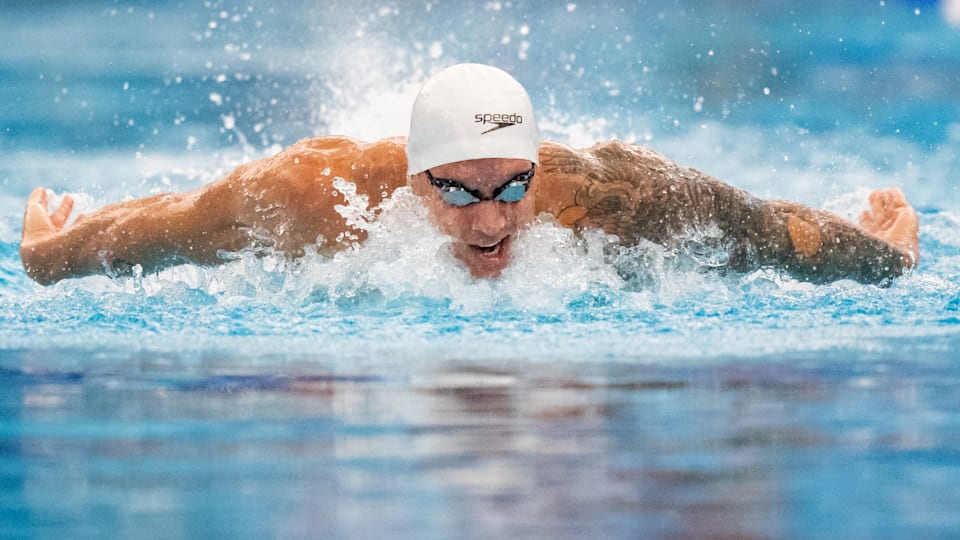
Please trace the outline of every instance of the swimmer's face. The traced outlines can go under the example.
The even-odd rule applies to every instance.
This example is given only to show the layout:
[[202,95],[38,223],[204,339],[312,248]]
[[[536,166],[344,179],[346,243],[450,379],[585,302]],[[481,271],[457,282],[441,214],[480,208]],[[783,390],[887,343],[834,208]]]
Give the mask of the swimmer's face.
[[[533,220],[535,213],[535,195],[536,174],[530,179],[526,194],[516,202],[505,202],[501,200],[490,200],[499,194],[501,199],[512,200],[529,177],[524,174],[531,170],[532,162],[518,159],[501,159],[497,158],[462,161],[435,167],[429,170],[434,180],[433,184],[424,172],[411,177],[412,190],[423,199],[432,220],[441,232],[454,238],[454,253],[468,268],[475,277],[486,278],[498,277],[510,261],[511,251],[517,232]],[[462,206],[446,201],[443,192],[436,184],[449,186],[458,184],[468,191],[455,190],[461,198],[446,196],[456,202],[470,201],[469,190],[478,193],[483,200]]]

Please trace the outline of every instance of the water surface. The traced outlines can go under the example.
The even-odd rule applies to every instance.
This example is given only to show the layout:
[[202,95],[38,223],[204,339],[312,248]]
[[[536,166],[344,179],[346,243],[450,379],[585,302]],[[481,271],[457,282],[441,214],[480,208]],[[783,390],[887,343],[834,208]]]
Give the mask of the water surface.
[[[890,1],[861,3],[611,2],[599,4],[511,1],[474,4],[333,2],[151,2],[5,3],[0,9],[0,493],[0,537],[213,537],[620,538],[653,537],[855,538],[954,537],[960,532],[960,391],[960,248],[957,177],[960,172],[960,29],[950,24],[944,3]],[[24,276],[18,254],[23,202],[36,184],[77,195],[81,212],[121,199],[197,187],[304,137],[335,132],[369,139],[405,133],[412,96],[426,75],[461,60],[488,62],[511,71],[530,89],[544,135],[578,147],[613,138],[644,144],[759,196],[796,200],[856,219],[870,189],[899,186],[920,211],[922,259],[919,269],[883,288],[844,281],[816,287],[768,270],[733,276],[707,270],[715,253],[676,254],[646,245],[611,259],[603,236],[576,237],[546,222],[526,232],[518,260],[499,282],[474,281],[454,262],[407,193],[395,198],[365,245],[326,261],[312,257],[294,264],[268,254],[245,253],[218,269],[184,266],[137,278],[88,277],[41,288]]]

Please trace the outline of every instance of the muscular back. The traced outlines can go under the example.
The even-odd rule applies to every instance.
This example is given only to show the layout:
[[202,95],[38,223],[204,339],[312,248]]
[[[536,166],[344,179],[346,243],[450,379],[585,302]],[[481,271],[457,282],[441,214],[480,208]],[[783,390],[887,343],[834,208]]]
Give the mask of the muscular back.
[[[536,212],[549,212],[564,226],[575,228],[598,228],[615,235],[625,244],[634,244],[643,239],[667,245],[684,232],[713,222],[718,208],[730,209],[733,201],[754,200],[750,196],[696,171],[675,165],[661,155],[645,148],[614,141],[578,151],[553,142],[542,142],[536,196]],[[225,180],[239,205],[243,205],[243,222],[276,239],[277,245],[285,251],[297,250],[321,237],[323,249],[336,249],[335,232],[349,230],[349,226],[335,207],[346,203],[343,193],[333,185],[338,177],[355,185],[358,194],[368,197],[371,209],[405,183],[406,158],[403,137],[367,143],[344,137],[322,137],[301,140],[274,157],[242,167]],[[362,235],[364,231],[350,230],[351,234]]]
[[272,243],[279,250],[292,255],[302,254],[303,246],[316,244],[322,252],[339,249],[344,231],[362,242],[364,231],[351,229],[336,207],[347,203],[343,190],[335,185],[337,178],[356,185],[357,195],[367,197],[370,209],[377,206],[396,189],[406,183],[406,161],[403,138],[397,138],[368,143],[345,137],[320,137],[301,140],[273,157],[243,166],[226,179],[222,190],[208,196],[215,197],[224,192],[229,193],[228,198],[238,205],[236,213],[259,242]]
[[[735,271],[747,271],[766,265],[781,267],[800,278],[822,281],[848,277],[875,282],[900,274],[904,264],[901,252],[833,214],[794,203],[759,199],[694,169],[677,165],[653,150],[615,140],[578,151],[554,142],[541,143],[535,210],[550,213],[563,225],[576,229],[595,228],[616,236],[623,245],[632,246],[645,239],[671,248],[698,233],[710,234],[727,253],[726,266]],[[245,205],[244,222],[275,239],[277,249],[296,255],[308,244],[329,252],[343,247],[341,231],[361,240],[365,232],[352,229],[335,208],[346,200],[332,183],[338,177],[352,182],[373,208],[406,182],[405,140],[399,137],[366,144],[343,136],[303,140],[274,157],[234,173],[246,177],[239,202]],[[259,205],[258,201],[270,201],[274,206]]]

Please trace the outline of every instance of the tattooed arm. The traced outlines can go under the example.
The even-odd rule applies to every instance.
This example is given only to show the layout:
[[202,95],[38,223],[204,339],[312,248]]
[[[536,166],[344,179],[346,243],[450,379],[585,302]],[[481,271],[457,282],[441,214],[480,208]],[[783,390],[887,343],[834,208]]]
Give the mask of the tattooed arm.
[[760,199],[695,170],[676,165],[658,153],[639,146],[613,142],[578,151],[550,142],[541,146],[541,168],[544,179],[538,193],[539,210],[553,213],[562,224],[576,228],[598,228],[617,236],[624,245],[632,245],[643,239],[674,248],[693,231],[719,230],[729,255],[727,266],[736,271],[748,271],[761,267],[778,267],[801,279],[818,282],[848,278],[878,284],[899,275],[918,261],[916,215],[898,190],[876,191],[871,196],[872,211],[864,214],[859,227],[832,214],[795,203]]

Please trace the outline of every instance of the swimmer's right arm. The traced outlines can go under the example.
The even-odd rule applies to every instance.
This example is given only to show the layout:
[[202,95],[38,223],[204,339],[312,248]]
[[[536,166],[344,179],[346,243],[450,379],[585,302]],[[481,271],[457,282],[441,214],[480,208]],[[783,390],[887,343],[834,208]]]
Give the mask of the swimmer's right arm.
[[293,256],[301,255],[307,245],[322,251],[343,249],[342,234],[350,229],[335,207],[346,201],[332,183],[338,177],[353,181],[361,195],[367,195],[371,206],[378,205],[383,195],[406,183],[401,139],[387,139],[369,144],[342,137],[322,137],[300,141],[275,156],[241,166],[224,179],[186,193],[159,195],[117,203],[77,218],[73,224],[66,225],[74,202],[68,195],[54,212],[48,211],[46,189],[36,188],[29,198],[25,211],[20,252],[26,273],[39,283],[48,284],[67,278],[96,274],[126,275],[138,264],[145,273],[183,262],[205,265],[222,264],[224,252],[234,252],[250,246],[261,246]]
[[33,279],[42,284],[50,284],[63,279],[94,274],[129,274],[137,263],[146,271],[156,270],[177,260],[208,264],[216,262],[218,249],[238,249],[244,241],[228,201],[218,207],[211,205],[211,195],[222,190],[218,183],[195,191],[182,194],[164,194],[110,205],[88,215],[79,216],[72,225],[65,226],[73,205],[72,197],[65,195],[59,208],[49,214],[47,208],[47,191],[41,187],[36,188],[29,197],[25,211],[20,252],[25,271]]

